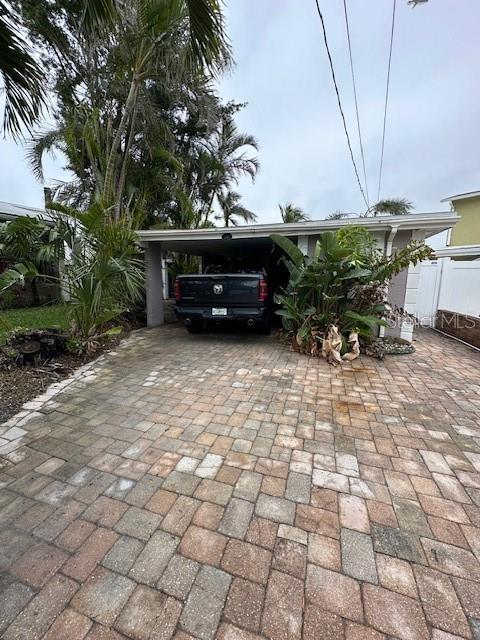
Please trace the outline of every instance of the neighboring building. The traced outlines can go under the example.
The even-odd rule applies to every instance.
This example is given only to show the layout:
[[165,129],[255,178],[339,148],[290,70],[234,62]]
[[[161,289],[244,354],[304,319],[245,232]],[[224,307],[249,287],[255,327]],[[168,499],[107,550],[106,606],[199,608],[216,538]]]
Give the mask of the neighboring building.
[[433,327],[461,340],[480,348],[480,190],[451,196],[441,201],[450,203],[452,213],[457,214],[459,221],[448,231],[446,247],[435,249],[435,260],[425,261],[420,267],[416,310],[415,315],[420,324]]
[[45,208],[37,208],[14,204],[6,202],[0,201],[0,223],[18,218],[23,216],[39,218],[47,222],[52,219]]
[[440,202],[449,202],[453,211],[460,217],[460,220],[451,231],[446,244],[450,247],[470,247],[480,245],[480,191],[475,191],[456,195],[444,199]]
[[[38,303],[43,304],[59,300],[59,294],[58,285],[47,281],[38,283],[34,301],[33,289],[29,287],[16,286],[4,293],[0,297],[0,307],[27,307],[37,303],[36,296],[38,295]],[[48,212],[45,208],[36,208],[0,201],[0,223],[11,221],[24,216],[28,217],[39,218],[48,224],[52,219]],[[0,254],[0,274],[15,262],[10,258],[6,258]],[[59,273],[56,265],[55,267],[45,266],[45,272],[55,274]]]

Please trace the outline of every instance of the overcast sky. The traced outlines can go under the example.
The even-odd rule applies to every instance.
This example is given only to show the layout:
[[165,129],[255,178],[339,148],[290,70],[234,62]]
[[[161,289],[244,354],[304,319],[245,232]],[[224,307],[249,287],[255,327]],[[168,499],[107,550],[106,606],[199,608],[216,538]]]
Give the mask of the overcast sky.
[[[237,66],[220,83],[219,91],[223,98],[249,102],[238,116],[239,128],[258,137],[261,169],[254,184],[243,178],[238,186],[247,207],[257,213],[260,222],[279,220],[278,203],[293,202],[315,219],[323,218],[333,211],[362,211],[362,201],[346,146],[314,0],[228,0],[226,14]],[[382,197],[406,197],[414,203],[417,211],[437,211],[449,209],[439,200],[455,193],[479,189],[480,112],[479,108],[480,8],[479,0],[432,0],[413,9],[404,0],[397,0],[397,10],[385,151]],[[376,200],[392,2],[388,0],[348,0],[349,16],[370,198]],[[342,99],[359,169],[360,165],[342,0],[320,0]],[[35,206],[42,206],[42,186],[35,180],[26,163],[23,149],[3,139],[0,143],[0,200]],[[46,161],[47,182],[63,178],[60,158]]]

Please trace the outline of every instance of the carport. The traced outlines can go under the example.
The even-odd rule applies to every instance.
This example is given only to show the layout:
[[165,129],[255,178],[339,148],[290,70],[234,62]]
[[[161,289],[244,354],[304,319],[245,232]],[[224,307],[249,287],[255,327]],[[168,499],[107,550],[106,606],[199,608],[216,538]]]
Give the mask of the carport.
[[[305,254],[312,255],[317,241],[322,232],[335,230],[346,225],[355,224],[367,227],[374,237],[379,247],[388,255],[397,248],[403,247],[412,239],[425,239],[452,227],[460,219],[454,212],[442,212],[399,216],[385,216],[368,218],[306,221],[298,223],[282,223],[220,228],[177,230],[142,230],[137,233],[146,253],[147,321],[149,327],[165,324],[164,301],[168,295],[166,258],[169,252],[176,252],[200,257],[204,261],[213,257],[257,257],[264,260],[272,256],[273,245],[271,234],[283,235],[293,240]],[[415,311],[419,274],[419,266],[407,269],[391,281],[389,298],[392,304],[411,313]],[[406,326],[398,329],[397,334],[407,338],[411,337],[413,327]]]

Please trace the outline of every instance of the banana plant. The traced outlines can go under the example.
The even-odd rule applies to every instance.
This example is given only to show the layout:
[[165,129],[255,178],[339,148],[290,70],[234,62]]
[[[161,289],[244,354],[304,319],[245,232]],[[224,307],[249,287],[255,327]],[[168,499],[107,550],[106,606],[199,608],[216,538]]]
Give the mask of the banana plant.
[[310,353],[318,353],[317,343],[325,337],[331,326],[337,328],[345,351],[352,333],[368,338],[374,336],[381,325],[385,326],[388,308],[386,304],[386,281],[410,265],[431,256],[431,251],[424,243],[412,242],[393,256],[385,257],[375,246],[373,237],[365,229],[352,226],[339,231],[323,233],[317,242],[312,256],[305,256],[296,244],[284,236],[272,235],[272,239],[284,253],[283,260],[289,272],[289,281],[283,290],[276,294],[275,301],[281,308],[276,312],[281,316],[284,329],[290,334],[301,349]]

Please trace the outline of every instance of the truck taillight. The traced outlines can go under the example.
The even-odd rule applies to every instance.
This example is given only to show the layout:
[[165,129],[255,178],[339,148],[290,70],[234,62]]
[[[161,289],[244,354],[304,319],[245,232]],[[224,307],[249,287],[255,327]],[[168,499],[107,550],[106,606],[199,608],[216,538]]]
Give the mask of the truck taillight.
[[263,279],[259,279],[259,301],[266,301],[268,298],[268,288],[267,281]]
[[174,287],[175,299],[177,302],[180,301],[181,297],[181,284],[179,280],[177,278],[174,283]]

